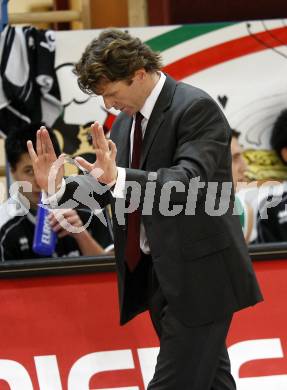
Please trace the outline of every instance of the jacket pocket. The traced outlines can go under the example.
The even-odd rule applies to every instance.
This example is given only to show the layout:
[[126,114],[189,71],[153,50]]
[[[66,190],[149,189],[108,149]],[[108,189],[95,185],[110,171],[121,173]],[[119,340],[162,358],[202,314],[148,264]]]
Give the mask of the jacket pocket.
[[211,255],[215,253],[223,250],[230,246],[230,240],[227,234],[223,233],[220,233],[200,240],[195,242],[188,242],[190,243],[185,242],[182,249],[185,261],[192,260]]

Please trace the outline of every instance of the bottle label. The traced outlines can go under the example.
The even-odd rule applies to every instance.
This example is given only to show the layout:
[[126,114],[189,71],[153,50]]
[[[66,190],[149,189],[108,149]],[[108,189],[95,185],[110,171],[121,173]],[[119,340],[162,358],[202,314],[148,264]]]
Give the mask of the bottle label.
[[50,245],[51,241],[52,234],[51,233],[52,231],[49,222],[48,218],[48,214],[46,213],[45,212],[44,224],[41,239],[42,243],[47,244],[45,245]]

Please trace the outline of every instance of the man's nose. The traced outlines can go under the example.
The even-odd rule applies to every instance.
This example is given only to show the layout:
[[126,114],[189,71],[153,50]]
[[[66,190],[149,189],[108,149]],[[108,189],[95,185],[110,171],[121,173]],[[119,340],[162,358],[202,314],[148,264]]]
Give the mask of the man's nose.
[[103,98],[106,109],[111,109],[113,106],[113,101],[111,99],[104,97],[106,98]]

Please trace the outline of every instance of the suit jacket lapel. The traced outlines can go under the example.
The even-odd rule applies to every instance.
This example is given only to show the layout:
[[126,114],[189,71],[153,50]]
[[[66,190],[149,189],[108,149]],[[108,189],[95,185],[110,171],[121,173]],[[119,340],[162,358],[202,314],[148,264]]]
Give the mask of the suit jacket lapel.
[[140,163],[140,170],[144,164],[157,132],[161,125],[165,117],[165,112],[171,104],[172,99],[176,86],[176,81],[171,78],[167,75],[165,76],[167,77],[161,92],[157,100],[151,115],[149,119],[144,138],[142,146],[141,156]]
[[117,142],[116,141],[117,147],[117,164],[119,167],[123,167],[125,168],[129,167],[130,153],[130,134],[133,118],[128,116],[122,120],[119,131],[119,138]]

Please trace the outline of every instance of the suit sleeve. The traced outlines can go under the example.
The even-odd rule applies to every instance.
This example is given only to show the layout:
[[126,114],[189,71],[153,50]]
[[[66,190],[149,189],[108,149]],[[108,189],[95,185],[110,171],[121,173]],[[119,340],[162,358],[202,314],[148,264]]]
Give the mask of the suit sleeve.
[[[157,199],[159,200],[163,190],[174,182],[180,183],[179,190],[170,191],[170,204],[176,203],[181,204],[186,202],[188,190],[191,179],[198,178],[199,182],[207,183],[213,180],[216,172],[221,162],[222,158],[226,158],[231,136],[227,121],[217,104],[210,98],[203,98],[198,100],[185,110],[182,115],[178,124],[175,141],[177,145],[174,155],[172,167],[162,168],[155,173],[156,181],[156,189]],[[131,169],[127,169],[126,175],[127,183],[127,187],[129,181],[135,181],[141,184],[141,190],[145,190],[149,177],[149,172]],[[199,197],[203,194],[199,189]]]
[[53,195],[53,202],[50,201],[51,197],[46,199],[44,203],[50,204],[51,208],[56,208],[87,209],[87,208],[93,211],[98,209],[102,209],[110,203],[110,187],[102,185],[90,175],[86,174],[87,175],[71,176],[65,178],[65,184],[57,194]]

